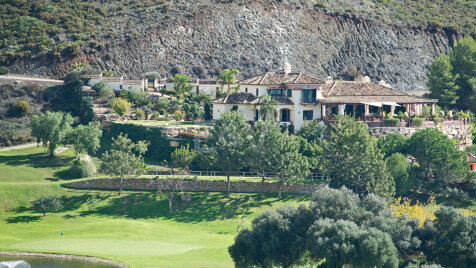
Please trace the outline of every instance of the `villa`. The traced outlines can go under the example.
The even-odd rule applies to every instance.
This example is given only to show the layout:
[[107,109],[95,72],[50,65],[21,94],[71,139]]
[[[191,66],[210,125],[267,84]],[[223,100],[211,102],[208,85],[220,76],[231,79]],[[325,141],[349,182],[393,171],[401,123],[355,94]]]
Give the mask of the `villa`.
[[213,101],[213,119],[219,119],[222,113],[236,109],[246,117],[247,121],[253,122],[259,120],[259,103],[262,96],[268,94],[277,101],[276,109],[278,113],[275,115],[281,125],[294,125],[296,130],[306,123],[312,120],[331,120],[336,115],[353,114],[358,119],[366,121],[377,120],[376,116],[384,112],[394,114],[400,111],[418,115],[422,113],[424,104],[431,106],[433,114],[437,100],[417,97],[411,95],[393,88],[383,81],[377,83],[371,82],[369,77],[364,77],[356,81],[334,81],[331,77],[327,77],[324,81],[303,73],[292,71],[290,65],[286,65],[282,71],[269,72],[247,79],[239,81],[241,91]]
[[147,91],[148,83],[148,79],[136,80],[127,80],[122,76],[104,76],[101,72],[100,74],[84,75],[83,74],[82,78],[87,86],[93,86],[98,83],[102,81],[103,82],[107,82],[110,88],[116,92],[120,93],[124,90],[132,90]]

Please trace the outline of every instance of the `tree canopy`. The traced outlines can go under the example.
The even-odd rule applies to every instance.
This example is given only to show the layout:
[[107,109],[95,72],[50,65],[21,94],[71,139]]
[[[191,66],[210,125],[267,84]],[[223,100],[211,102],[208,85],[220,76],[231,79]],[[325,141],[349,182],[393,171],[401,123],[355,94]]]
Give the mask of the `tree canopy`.
[[330,129],[328,138],[323,143],[323,152],[326,169],[328,174],[331,178],[331,186],[336,187],[346,186],[359,193],[368,193],[372,192],[388,198],[392,198],[395,191],[395,187],[393,179],[387,172],[383,156],[377,146],[377,140],[369,134],[367,124],[355,121],[353,118],[346,116],[340,116]]
[[214,128],[210,130],[209,142],[210,148],[214,151],[217,156],[216,166],[225,172],[227,177],[227,194],[229,194],[229,178],[231,173],[240,170],[247,162],[246,158],[251,138],[250,127],[243,115],[235,111],[231,111],[222,114],[221,118],[217,120]]
[[54,151],[59,144],[64,144],[65,138],[71,130],[71,126],[73,123],[73,119],[70,114],[66,114],[59,112],[51,112],[47,111],[44,115],[33,115],[30,124],[32,128],[32,136],[36,138],[38,143],[42,142],[44,146],[48,148],[50,157],[54,157]]
[[75,151],[77,155],[78,159],[81,154],[93,154],[99,149],[100,145],[100,139],[102,135],[101,124],[98,122],[91,122],[86,125],[79,125],[72,130],[68,136],[69,143],[72,144]]
[[125,135],[124,137],[122,134],[115,139],[113,137],[113,143],[110,150],[106,151],[102,156],[102,160],[100,170],[105,174],[109,176],[120,176],[120,189],[119,194],[122,194],[122,187],[123,179],[140,175],[145,171],[145,165],[142,156],[147,150],[147,145],[141,141],[134,143]]

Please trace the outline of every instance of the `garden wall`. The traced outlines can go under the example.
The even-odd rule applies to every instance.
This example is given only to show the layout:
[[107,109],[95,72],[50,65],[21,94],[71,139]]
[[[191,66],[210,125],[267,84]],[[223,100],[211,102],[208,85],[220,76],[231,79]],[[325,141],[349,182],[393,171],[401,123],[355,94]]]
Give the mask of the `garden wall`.
[[369,127],[369,132],[378,138],[379,137],[393,133],[397,133],[403,136],[410,136],[419,130],[426,127],[439,129],[441,131],[451,139],[455,139],[459,141],[458,145],[463,146],[472,144],[472,126],[469,124],[466,125],[462,124],[444,124],[435,126],[434,124],[426,126],[413,128],[411,127]]
[[[123,179],[123,189],[127,190],[144,191],[155,191],[159,190],[168,191],[173,190],[175,186],[171,183],[169,183],[170,179]],[[181,186],[174,190],[181,190],[185,192],[226,192],[226,181],[196,180],[182,180]],[[263,191],[265,193],[278,193],[280,186],[282,193],[312,194],[318,189],[326,186],[326,184],[300,184],[280,185],[279,183],[267,183],[264,184]],[[120,179],[93,179],[67,183],[63,185],[69,188],[82,189],[120,190]],[[261,182],[230,182],[230,192],[253,193],[258,193]]]

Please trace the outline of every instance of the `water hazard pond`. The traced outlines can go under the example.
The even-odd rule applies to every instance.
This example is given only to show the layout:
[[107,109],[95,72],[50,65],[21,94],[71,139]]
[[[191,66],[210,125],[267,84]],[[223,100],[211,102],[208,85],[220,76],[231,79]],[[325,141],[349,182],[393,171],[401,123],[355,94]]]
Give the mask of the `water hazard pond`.
[[117,266],[110,265],[83,261],[75,260],[60,258],[55,258],[22,256],[0,256],[0,268],[117,268]]

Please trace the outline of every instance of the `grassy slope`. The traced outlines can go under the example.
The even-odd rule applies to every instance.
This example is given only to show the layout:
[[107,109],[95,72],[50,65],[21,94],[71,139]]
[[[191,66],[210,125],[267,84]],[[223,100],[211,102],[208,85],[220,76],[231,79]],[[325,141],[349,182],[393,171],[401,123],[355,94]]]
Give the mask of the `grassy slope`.
[[[70,179],[63,165],[72,160],[73,153],[68,151],[63,155],[54,160],[47,159],[44,148],[34,148],[4,152],[0,152],[0,212],[1,231],[0,236],[0,250],[38,251],[93,255],[124,261],[134,267],[233,267],[232,262],[227,252],[227,247],[233,242],[238,226],[250,224],[250,219],[267,208],[280,206],[286,203],[308,202],[309,196],[285,196],[282,202],[278,202],[275,195],[269,195],[259,200],[256,194],[232,194],[229,198],[220,193],[192,193],[194,199],[188,204],[177,202],[176,213],[168,214],[168,202],[166,197],[149,193],[126,192],[122,197],[113,192],[101,192],[81,191],[62,188],[60,184]],[[43,194],[55,194],[62,198],[64,206],[60,211],[48,213],[45,218],[30,209],[29,200]],[[101,200],[97,207],[89,214],[85,202],[90,195],[95,195]],[[7,211],[3,212],[5,208],[12,208]],[[59,236],[62,231],[65,237]]]

